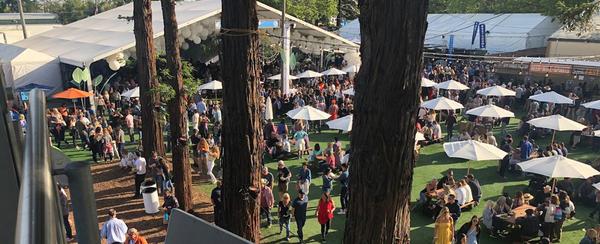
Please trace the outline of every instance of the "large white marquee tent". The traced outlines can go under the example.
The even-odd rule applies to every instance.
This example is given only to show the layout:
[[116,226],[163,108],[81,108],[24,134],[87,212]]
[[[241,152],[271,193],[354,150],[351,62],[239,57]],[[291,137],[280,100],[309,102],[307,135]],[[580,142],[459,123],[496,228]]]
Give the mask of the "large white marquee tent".
[[[133,16],[133,4],[131,3],[40,34],[14,44],[10,47],[0,46],[2,48],[19,48],[25,51],[18,58],[24,62],[28,60],[39,63],[36,56],[27,53],[39,53],[48,59],[48,63],[58,62],[80,67],[88,67],[94,62],[104,59],[108,59],[122,53],[125,58],[135,55],[134,21],[124,18]],[[199,43],[208,36],[219,32],[220,24],[221,0],[200,0],[191,2],[177,2],[176,13],[181,40],[186,39],[188,43],[180,43],[183,48],[190,43]],[[324,49],[336,49],[340,51],[358,51],[358,45],[335,34],[321,29],[292,16],[286,15],[287,19],[297,25],[292,31],[292,45],[303,48],[305,52],[316,53]],[[164,29],[160,1],[152,1],[152,8],[153,16],[152,21],[156,50],[164,50]],[[278,24],[282,12],[258,2],[258,15],[261,20],[275,20]],[[0,52],[0,59],[3,67],[12,65],[13,57],[10,53]],[[48,79],[61,81],[59,69],[50,74],[44,72]],[[262,29],[267,33],[278,35],[281,31],[277,29]],[[32,79],[23,82],[32,82],[49,84],[49,82]],[[37,70],[31,70],[25,73],[40,72]]]
[[[428,26],[424,42],[426,46],[444,47],[448,47],[450,36],[454,34],[454,48],[459,49],[479,49],[479,35],[478,33],[473,45],[471,44],[474,24],[476,21],[486,25],[486,31],[490,32],[486,36],[487,43],[485,49],[490,53],[497,53],[512,52],[526,49],[546,47],[547,38],[561,27],[557,22],[553,22],[551,17],[533,13],[525,13],[521,14],[429,14],[427,18]],[[354,20],[342,27],[339,32],[342,37],[360,44],[360,35],[359,20]]]

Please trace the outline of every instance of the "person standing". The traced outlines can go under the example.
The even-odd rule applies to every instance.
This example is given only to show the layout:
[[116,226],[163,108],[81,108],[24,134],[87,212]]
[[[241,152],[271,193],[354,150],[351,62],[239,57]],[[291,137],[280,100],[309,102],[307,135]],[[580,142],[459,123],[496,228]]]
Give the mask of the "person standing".
[[443,207],[435,221],[435,226],[434,230],[433,243],[436,244],[451,244],[454,237],[454,221],[450,214],[450,210],[446,207]]
[[115,135],[115,139],[117,147],[117,150],[119,158],[123,159],[126,155],[124,155],[125,138],[125,134],[121,126],[118,126]]
[[217,181],[217,183],[216,187],[212,190],[211,195],[211,201],[214,207],[213,212],[214,223],[218,226],[223,227],[223,213],[222,192],[222,183],[221,181]]
[[290,223],[291,213],[291,198],[289,194],[288,193],[284,193],[281,200],[278,204],[279,231],[280,230],[279,234],[281,234],[283,228],[285,225],[286,233],[286,240],[289,241],[290,231],[290,226],[289,228]]
[[113,209],[109,209],[108,214],[109,220],[103,224],[102,228],[100,233],[102,238],[106,239],[108,244],[125,244],[126,235],[128,228],[126,224],[125,224],[123,220],[117,218],[117,212]]
[[339,182],[341,187],[340,194],[341,210],[337,213],[340,214],[346,214],[347,209],[347,205],[349,201],[349,178],[348,165],[344,163],[341,166],[342,171],[339,176],[338,179]]
[[283,194],[288,192],[288,185],[292,176],[291,172],[290,171],[285,165],[284,161],[280,160],[278,163],[278,188],[279,198],[281,199],[283,195]]
[[471,244],[478,244],[479,242],[479,238],[481,231],[479,223],[479,218],[475,215],[471,217],[471,221],[466,223],[463,225],[461,227],[457,232],[457,233],[460,243]]
[[260,215],[266,215],[267,223],[267,227],[268,229],[271,225],[272,221],[271,216],[271,209],[273,208],[274,202],[274,197],[272,191],[272,190],[267,184],[267,180],[265,179],[261,179],[260,200]]
[[135,130],[134,123],[134,118],[130,111],[128,109],[127,114],[125,117],[125,120],[131,144],[135,142],[134,134],[135,134],[134,128]]
[[265,166],[263,166],[262,169],[261,175],[261,179],[265,179],[267,181],[266,185],[272,189],[273,189],[273,182],[274,178],[273,174],[269,172],[268,168]]
[[451,111],[446,121],[446,126],[448,138],[447,141],[451,141],[453,134],[454,127],[457,121],[455,113],[452,111]]
[[164,160],[162,157],[158,156],[158,152],[154,151],[152,153],[152,158],[149,160],[148,165],[148,169],[150,172],[152,178],[155,182],[157,186],[158,194],[163,194],[163,184],[165,180],[165,176],[163,170],[159,161]]
[[298,176],[298,188],[302,190],[305,194],[309,194],[309,189],[312,177],[311,171],[308,167],[308,163],[307,162],[303,162],[302,167],[299,171]]
[[207,174],[210,178],[212,184],[216,184],[217,179],[213,172],[213,169],[215,165],[215,160],[219,159],[220,157],[220,150],[218,145],[215,145],[211,146],[208,153],[207,154],[207,161],[206,159],[207,165]]
[[303,238],[303,228],[305,224],[306,220],[306,215],[308,204],[308,198],[306,194],[301,190],[299,190],[298,193],[298,197],[292,202],[292,206],[293,210],[292,213],[295,219],[297,226],[297,233],[299,240],[300,243],[304,243]]
[[323,241],[325,241],[327,235],[333,218],[333,214],[335,209],[335,206],[332,198],[331,197],[329,192],[323,192],[323,193],[320,199],[315,213],[317,217],[318,221],[321,226],[321,236]]
[[[507,136],[507,138],[503,141],[503,145],[501,146],[501,150],[502,150],[508,154],[500,161],[500,166],[499,173],[501,177],[506,178],[506,173],[509,169],[510,161],[512,157],[512,151],[513,149],[511,143],[512,145],[512,138]],[[523,150],[523,148],[520,149]]]
[[526,134],[523,138],[522,142],[520,144],[520,152],[521,160],[524,161],[529,160],[530,157],[533,150],[533,145],[529,140],[528,136]]
[[170,190],[168,190],[164,192],[164,199],[162,207],[165,212],[165,216],[164,218],[166,224],[170,218],[171,213],[172,209],[177,208],[179,208],[179,204],[178,200],[173,194]]
[[136,158],[134,162],[135,178],[135,187],[134,198],[139,198],[142,196],[140,190],[142,182],[145,180],[146,174],[146,162],[145,158],[141,157],[140,151],[135,153],[136,157]]
[[57,185],[58,189],[59,197],[62,215],[63,221],[65,226],[67,241],[72,241],[73,239],[71,224],[70,225],[69,216],[68,197],[66,193],[64,188],[59,184]]
[[130,228],[127,233],[128,233],[128,236],[125,241],[124,244],[148,244],[147,240],[139,234],[137,229],[133,228]]

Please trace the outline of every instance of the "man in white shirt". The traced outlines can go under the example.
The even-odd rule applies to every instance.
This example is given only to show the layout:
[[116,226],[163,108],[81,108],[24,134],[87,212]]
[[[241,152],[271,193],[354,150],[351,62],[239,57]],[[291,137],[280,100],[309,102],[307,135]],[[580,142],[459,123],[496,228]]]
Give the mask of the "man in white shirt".
[[192,121],[192,128],[198,130],[199,123],[200,117],[200,115],[197,110],[193,110]]
[[146,173],[146,162],[145,158],[141,157],[140,153],[136,151],[136,158],[134,162],[134,169],[136,173],[135,176],[135,189],[134,198],[139,198],[141,197],[140,188],[142,183],[145,179]]
[[126,235],[128,228],[124,221],[116,217],[116,210],[110,208],[108,214],[110,219],[106,222],[104,224],[101,231],[101,237],[107,240],[107,244],[125,243]]

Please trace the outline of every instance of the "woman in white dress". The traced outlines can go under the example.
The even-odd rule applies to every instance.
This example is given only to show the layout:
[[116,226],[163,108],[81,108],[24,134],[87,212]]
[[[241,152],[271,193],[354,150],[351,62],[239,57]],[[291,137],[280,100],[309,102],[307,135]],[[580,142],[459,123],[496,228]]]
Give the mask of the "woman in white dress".
[[218,181],[213,173],[213,170],[216,158],[217,159],[219,159],[220,155],[220,151],[218,145],[217,147],[216,145],[211,147],[208,153],[207,160],[206,159],[207,165],[207,174],[210,178],[212,184],[214,184]]

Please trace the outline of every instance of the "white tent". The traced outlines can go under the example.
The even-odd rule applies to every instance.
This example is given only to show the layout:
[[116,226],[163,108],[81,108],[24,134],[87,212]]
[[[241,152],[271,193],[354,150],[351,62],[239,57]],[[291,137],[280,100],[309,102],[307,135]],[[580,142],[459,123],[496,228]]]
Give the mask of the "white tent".
[[471,109],[466,112],[466,114],[473,115],[480,117],[502,118],[510,117],[514,117],[514,113],[512,112],[491,104],[487,104],[489,105],[486,105]]
[[322,75],[328,75],[326,76],[333,75],[342,75],[346,74],[346,72],[335,68],[331,68],[329,69],[320,73],[324,74]]
[[494,146],[490,144],[485,143],[473,140],[469,140],[465,141],[461,141],[444,143],[443,146],[444,150],[449,157],[455,158],[459,158],[476,161],[491,160],[497,160],[501,159],[505,157],[507,153]]
[[310,106],[306,105],[308,106],[301,107],[293,110],[291,110],[286,113],[290,118],[294,119],[311,120],[309,121],[318,120],[323,120],[327,119],[332,116],[331,115],[327,113]]
[[457,81],[453,80],[447,80],[449,81],[442,82],[435,85],[435,87],[439,89],[452,90],[468,90],[469,88],[469,87]]
[[136,98],[140,97],[140,91],[139,87],[135,87],[135,88],[129,90],[122,93],[121,96],[123,97],[132,98]]
[[600,110],[600,100],[596,100],[596,101],[589,102],[582,104],[582,106],[589,109],[593,109]]
[[541,102],[555,103],[558,104],[573,104],[573,100],[569,98],[559,94],[553,91],[549,91],[551,92],[547,92],[536,95],[530,96],[529,99]]
[[499,96],[497,97],[506,96],[516,96],[516,92],[505,88],[501,86],[496,85],[491,87],[481,89],[476,92],[477,94],[487,96]]
[[57,88],[62,88],[62,86],[59,61],[55,58],[28,48],[23,48],[11,45],[0,44],[0,67],[4,74],[5,80],[7,85],[17,88],[32,84],[39,84],[55,88],[53,91]]
[[437,83],[429,79],[422,77],[421,82],[421,87],[434,87],[438,84]]
[[329,120],[326,124],[330,127],[328,128],[333,129],[341,130],[345,132],[348,132],[352,130],[353,119],[353,115],[352,114],[330,121]]
[[[276,74],[278,75],[274,75],[267,78],[267,79],[272,80],[280,80],[281,78],[281,74]],[[293,80],[298,79],[300,78],[292,75],[290,75],[289,74],[288,79]]]
[[538,158],[519,163],[518,164],[523,171],[526,172],[538,174],[553,178],[564,177],[585,179],[600,174],[598,171],[589,165],[558,155],[555,156]]
[[420,107],[421,107],[434,110],[452,110],[461,109],[465,107],[461,104],[457,102],[447,98],[443,97],[438,97],[438,98],[431,100],[426,101],[421,104]]
[[[561,27],[551,16],[543,16],[542,14],[528,13],[522,13],[494,14],[490,13],[478,14],[475,13],[471,14],[428,14],[427,19],[428,25],[424,42],[425,46],[439,47],[448,48],[450,38],[453,36],[453,47],[456,49],[479,49],[479,39],[480,35],[478,32],[473,44],[472,39],[474,25],[475,21],[486,25],[486,31],[490,31],[486,35],[486,49],[488,53],[497,53],[512,52],[520,50],[536,48],[545,48],[547,44],[545,40]],[[339,31],[340,35],[345,38],[360,44],[360,34],[359,19],[346,23]]]
[[551,129],[557,131],[582,131],[586,126],[575,121],[568,119],[561,115],[553,115],[532,119],[526,122],[532,125],[540,128],[544,128]]
[[224,87],[222,87],[222,82],[221,82],[217,80],[213,80],[213,81],[206,83],[198,87],[198,90],[220,90]]
[[315,78],[323,76],[322,74],[315,71],[309,70],[307,70],[297,75],[296,76],[296,77],[301,78]]

